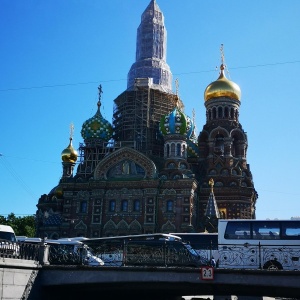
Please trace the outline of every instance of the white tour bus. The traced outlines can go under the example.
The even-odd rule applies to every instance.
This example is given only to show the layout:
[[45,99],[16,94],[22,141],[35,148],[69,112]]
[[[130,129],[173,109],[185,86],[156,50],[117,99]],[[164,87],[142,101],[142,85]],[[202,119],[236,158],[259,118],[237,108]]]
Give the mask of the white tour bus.
[[230,220],[220,219],[218,227],[219,263],[219,268],[246,268],[250,269],[285,270],[300,270],[300,220],[244,220]]

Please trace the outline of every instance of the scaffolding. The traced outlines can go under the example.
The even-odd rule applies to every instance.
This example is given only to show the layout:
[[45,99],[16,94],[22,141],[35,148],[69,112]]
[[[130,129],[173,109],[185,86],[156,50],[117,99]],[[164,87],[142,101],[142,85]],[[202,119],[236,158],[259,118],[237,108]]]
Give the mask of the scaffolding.
[[[179,108],[183,109],[183,104],[177,95],[165,92],[151,87],[151,81],[147,78],[145,79],[137,79],[134,90],[132,91],[125,91],[115,99],[113,118],[114,133],[112,138],[117,142],[132,141],[135,146],[135,149],[147,155],[151,155],[163,157],[163,146],[164,142],[159,130],[159,123],[162,117],[170,112],[176,105],[178,101]],[[147,84],[143,81],[148,79]]]
[[90,138],[79,144],[79,157],[77,171],[77,175],[87,178],[91,177],[96,167],[103,158],[113,152],[123,147],[128,147],[136,150],[148,156],[163,158],[164,140],[159,131],[159,122],[163,116],[171,112],[177,104],[183,110],[184,107],[182,101],[174,94],[164,92],[158,89],[153,88],[152,81],[149,77],[145,79],[136,79],[136,83],[133,91],[125,91],[115,99],[113,115],[113,125],[114,129],[113,138],[107,142],[100,139]]

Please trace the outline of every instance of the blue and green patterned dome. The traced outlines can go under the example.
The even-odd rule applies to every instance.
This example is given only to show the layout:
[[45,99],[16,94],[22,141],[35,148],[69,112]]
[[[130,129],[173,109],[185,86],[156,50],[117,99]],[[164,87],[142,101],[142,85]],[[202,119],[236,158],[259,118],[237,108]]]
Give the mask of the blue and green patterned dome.
[[100,139],[105,141],[109,141],[112,136],[113,131],[112,126],[107,120],[103,118],[100,111],[101,101],[100,103],[100,99],[97,104],[98,108],[96,114],[91,118],[84,122],[82,126],[81,135],[82,136],[84,140],[93,138]]
[[191,118],[186,115],[177,107],[175,107],[170,114],[166,115],[162,117],[159,125],[160,131],[165,137],[165,135],[174,134],[180,134],[184,135],[188,138],[190,137],[193,131],[194,125],[191,119]]

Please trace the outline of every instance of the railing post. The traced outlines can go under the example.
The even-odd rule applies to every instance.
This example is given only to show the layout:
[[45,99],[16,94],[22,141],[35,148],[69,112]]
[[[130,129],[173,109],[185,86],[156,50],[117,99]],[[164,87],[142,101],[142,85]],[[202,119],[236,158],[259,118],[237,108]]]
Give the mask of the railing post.
[[48,246],[45,242],[45,239],[42,239],[42,240],[39,247],[38,260],[39,264],[44,265],[49,265],[49,244]]
[[260,241],[258,246],[259,256],[259,269],[262,269],[261,260],[261,246]]

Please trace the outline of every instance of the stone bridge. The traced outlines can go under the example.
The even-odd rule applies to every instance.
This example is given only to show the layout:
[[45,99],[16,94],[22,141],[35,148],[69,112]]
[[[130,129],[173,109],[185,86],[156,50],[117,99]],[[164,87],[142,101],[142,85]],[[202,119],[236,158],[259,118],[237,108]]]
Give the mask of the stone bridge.
[[[172,300],[179,299],[183,296],[206,295],[214,295],[214,297],[229,295],[260,297],[264,296],[290,298],[300,298],[300,271],[272,270],[256,270],[220,268],[164,267],[124,266],[120,267],[112,266],[93,266],[83,265],[83,261],[76,261],[77,264],[67,264],[57,259],[58,264],[48,264],[49,250],[46,245],[39,245],[30,252],[20,251],[17,257],[0,256],[0,299],[27,299],[31,300],[50,299],[86,299],[107,298],[111,300],[119,299]],[[210,275],[206,277],[206,271]],[[225,297],[217,299],[225,299]]]

